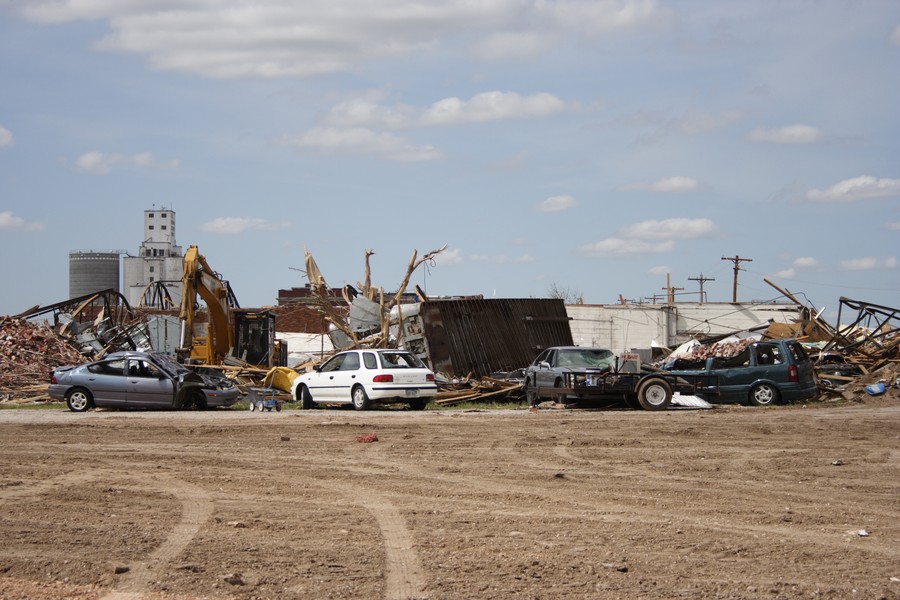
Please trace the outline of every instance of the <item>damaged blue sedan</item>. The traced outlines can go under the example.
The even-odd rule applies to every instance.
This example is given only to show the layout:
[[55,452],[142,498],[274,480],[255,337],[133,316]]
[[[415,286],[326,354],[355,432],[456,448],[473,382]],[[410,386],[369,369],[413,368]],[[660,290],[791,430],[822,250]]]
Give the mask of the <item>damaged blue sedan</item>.
[[164,354],[133,351],[114,352],[100,360],[77,366],[65,366],[52,370],[48,394],[55,400],[64,400],[72,412],[83,412],[95,407],[178,409],[202,409],[231,406],[241,397],[240,391],[225,377],[197,373]]

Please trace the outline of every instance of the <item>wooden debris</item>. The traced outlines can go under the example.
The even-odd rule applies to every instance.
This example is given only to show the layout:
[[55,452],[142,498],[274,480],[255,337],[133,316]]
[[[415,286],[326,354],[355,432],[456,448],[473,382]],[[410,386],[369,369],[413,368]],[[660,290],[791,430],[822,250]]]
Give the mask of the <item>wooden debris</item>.
[[45,324],[39,324],[13,317],[1,316],[0,324],[0,399],[11,400],[15,398],[17,402],[47,400],[46,390],[51,370],[64,365],[74,365],[84,363],[84,357],[66,337],[62,336]]

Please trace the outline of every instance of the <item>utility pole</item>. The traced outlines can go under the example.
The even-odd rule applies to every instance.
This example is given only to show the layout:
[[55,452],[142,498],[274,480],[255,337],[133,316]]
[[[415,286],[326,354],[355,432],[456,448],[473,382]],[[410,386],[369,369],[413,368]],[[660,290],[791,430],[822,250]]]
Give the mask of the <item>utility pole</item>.
[[688,279],[692,281],[698,281],[700,288],[700,301],[701,305],[705,300],[704,289],[704,283],[708,281],[715,281],[715,278],[705,278],[702,273],[697,277],[689,277]]
[[680,291],[685,288],[673,287],[671,285],[670,278],[670,274],[667,274],[667,286],[662,290],[666,290],[667,294],[667,304],[671,305],[675,303],[675,291]]
[[742,262],[752,262],[752,259],[742,258],[738,254],[734,257],[723,257],[720,259],[734,262],[733,298],[732,303],[737,303],[738,274],[740,270],[739,264]]

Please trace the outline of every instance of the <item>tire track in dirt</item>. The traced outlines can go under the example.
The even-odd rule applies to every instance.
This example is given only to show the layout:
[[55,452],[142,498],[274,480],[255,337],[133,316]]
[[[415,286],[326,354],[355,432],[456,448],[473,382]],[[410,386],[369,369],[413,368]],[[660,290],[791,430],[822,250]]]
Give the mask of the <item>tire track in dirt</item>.
[[210,495],[202,488],[178,479],[162,475],[160,476],[134,478],[138,485],[132,487],[139,489],[151,488],[174,495],[182,506],[182,516],[162,544],[140,563],[131,565],[128,573],[123,576],[117,589],[102,597],[101,600],[127,600],[139,598],[149,590],[149,585],[171,561],[179,555],[196,536],[202,526],[212,515],[214,506]]
[[338,492],[352,502],[361,506],[375,518],[381,532],[385,550],[385,592],[384,596],[386,600],[412,600],[423,597],[425,586],[425,578],[406,523],[396,506],[384,496],[369,488],[333,482],[320,481],[316,483]]
[[[844,536],[833,532],[821,532],[808,529],[799,531],[789,526],[754,524],[734,520],[724,516],[711,517],[703,516],[681,515],[664,508],[648,508],[622,502],[606,502],[599,506],[596,498],[579,497],[568,491],[562,496],[546,490],[536,490],[525,485],[514,483],[505,483],[501,480],[482,477],[473,477],[444,472],[436,472],[413,462],[404,462],[402,456],[387,456],[386,451],[390,448],[386,445],[370,451],[366,456],[394,468],[401,468],[412,477],[431,479],[442,485],[453,484],[456,489],[469,488],[482,492],[493,492],[499,494],[525,494],[552,501],[556,505],[555,514],[560,515],[559,504],[566,503],[573,507],[573,518],[585,518],[575,507],[587,508],[594,512],[602,512],[601,520],[630,520],[638,517],[645,523],[656,522],[663,524],[675,519],[687,525],[701,529],[710,529],[716,532],[729,532],[741,535],[779,536],[785,541],[801,546],[812,543],[847,551]],[[865,549],[900,561],[900,550],[887,542],[869,540]]]
[[39,496],[61,489],[97,481],[116,480],[118,485],[140,491],[148,488],[174,495],[182,507],[182,516],[163,543],[144,560],[136,564],[129,565],[129,571],[121,577],[118,588],[103,596],[100,600],[123,600],[141,598],[148,590],[149,584],[167,564],[186,548],[196,535],[202,525],[212,515],[213,503],[205,490],[179,480],[164,475],[139,477],[127,476],[131,483],[120,485],[122,471],[92,469],[87,471],[72,472],[34,483],[17,483],[15,487],[9,486],[0,489],[0,503],[11,500]]

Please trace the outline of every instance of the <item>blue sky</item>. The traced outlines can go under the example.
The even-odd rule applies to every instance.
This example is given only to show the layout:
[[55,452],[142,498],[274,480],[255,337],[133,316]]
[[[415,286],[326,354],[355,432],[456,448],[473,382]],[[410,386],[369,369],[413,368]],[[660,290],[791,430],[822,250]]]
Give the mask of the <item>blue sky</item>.
[[314,255],[330,285],[362,280],[364,250],[372,248],[373,281],[389,289],[401,281],[410,255],[449,245],[432,267],[413,278],[431,294],[482,294],[486,297],[545,297],[553,287],[597,304],[662,295],[667,276],[694,300],[702,273],[709,301],[731,300],[733,255],[753,259],[741,264],[739,300],[764,300],[779,296],[764,276],[833,314],[840,296],[900,307],[900,3],[895,0],[826,1],[554,0],[417,1],[0,0],[0,315],[68,298],[68,252],[79,250],[138,250],[146,208],[175,209],[179,245],[197,244],[213,268],[229,279],[242,306],[274,305],[278,289],[304,285],[304,247]]

